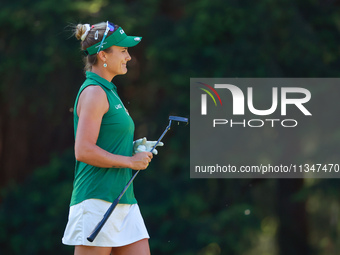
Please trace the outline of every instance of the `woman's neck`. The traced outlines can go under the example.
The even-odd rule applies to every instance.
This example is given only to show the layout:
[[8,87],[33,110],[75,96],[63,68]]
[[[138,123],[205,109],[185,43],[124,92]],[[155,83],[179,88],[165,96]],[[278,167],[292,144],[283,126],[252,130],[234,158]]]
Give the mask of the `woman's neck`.
[[111,82],[115,75],[110,74],[105,68],[103,68],[96,66],[92,66],[92,70],[90,70],[94,73],[95,73],[101,77],[109,81],[110,82]]

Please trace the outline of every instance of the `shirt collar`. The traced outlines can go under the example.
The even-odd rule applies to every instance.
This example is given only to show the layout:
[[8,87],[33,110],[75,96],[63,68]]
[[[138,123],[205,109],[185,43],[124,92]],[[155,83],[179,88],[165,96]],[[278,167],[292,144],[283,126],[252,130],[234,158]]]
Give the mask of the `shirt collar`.
[[91,79],[96,81],[107,88],[111,90],[114,89],[116,92],[117,90],[117,89],[115,85],[111,82],[110,82],[107,80],[101,77],[95,73],[88,71],[86,71],[86,77],[87,79]]

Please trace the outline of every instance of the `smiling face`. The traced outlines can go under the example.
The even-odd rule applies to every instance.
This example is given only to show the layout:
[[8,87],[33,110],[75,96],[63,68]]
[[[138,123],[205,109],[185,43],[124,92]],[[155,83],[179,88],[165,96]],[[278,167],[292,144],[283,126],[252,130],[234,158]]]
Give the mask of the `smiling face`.
[[126,74],[127,72],[127,65],[126,67],[127,62],[131,60],[131,57],[128,52],[128,47],[112,46],[109,53],[106,53],[107,58],[106,59],[107,67],[106,67],[109,72],[115,76],[115,75],[119,75]]

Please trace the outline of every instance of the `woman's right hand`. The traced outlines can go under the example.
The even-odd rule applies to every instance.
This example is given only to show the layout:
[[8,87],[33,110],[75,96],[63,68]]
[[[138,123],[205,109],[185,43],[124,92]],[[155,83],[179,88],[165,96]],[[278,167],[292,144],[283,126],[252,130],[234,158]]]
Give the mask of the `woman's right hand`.
[[134,170],[143,170],[147,168],[149,164],[149,163],[153,157],[153,154],[150,152],[141,152],[137,153],[130,158],[131,162],[131,166],[130,168]]

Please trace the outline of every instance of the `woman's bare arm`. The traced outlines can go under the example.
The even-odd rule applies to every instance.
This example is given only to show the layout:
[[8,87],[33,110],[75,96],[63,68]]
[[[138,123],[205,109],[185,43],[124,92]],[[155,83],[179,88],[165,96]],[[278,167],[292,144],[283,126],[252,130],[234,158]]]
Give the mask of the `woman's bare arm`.
[[116,155],[108,152],[96,145],[100,129],[100,127],[103,115],[108,111],[109,105],[106,94],[100,86],[89,86],[84,89],[79,98],[77,109],[76,108],[79,118],[75,143],[75,155],[77,160],[97,167],[110,168],[130,168],[136,170],[145,169],[152,158],[152,153],[148,152],[140,152],[131,157]]

